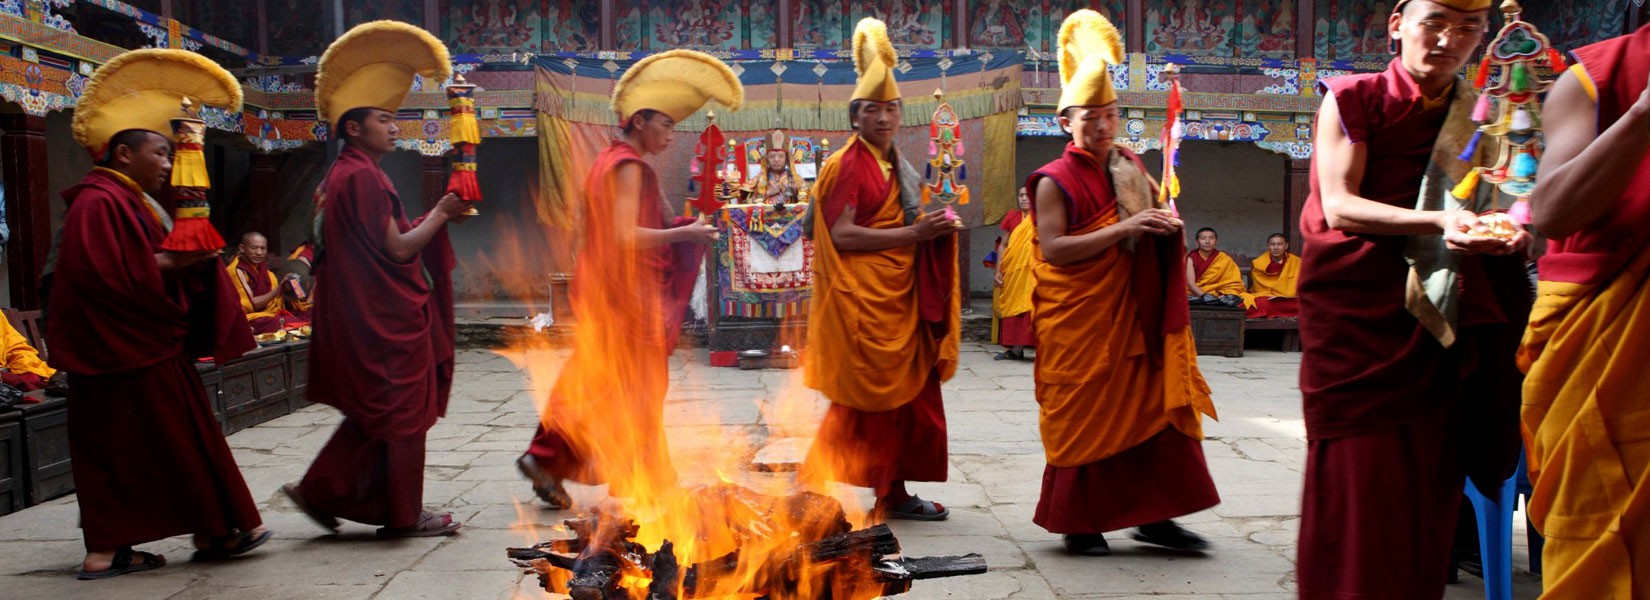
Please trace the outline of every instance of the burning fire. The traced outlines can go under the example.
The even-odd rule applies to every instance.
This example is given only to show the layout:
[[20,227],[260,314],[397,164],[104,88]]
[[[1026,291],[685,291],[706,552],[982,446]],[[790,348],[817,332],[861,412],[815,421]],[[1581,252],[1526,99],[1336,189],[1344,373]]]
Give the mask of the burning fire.
[[[601,265],[602,282],[575,281],[577,318],[569,356],[540,338],[519,339],[501,352],[526,374],[543,424],[561,434],[584,467],[568,480],[608,486],[611,497],[592,507],[574,506],[586,516],[568,519],[556,532],[574,535],[541,544],[535,507],[517,501],[518,526],[533,547],[511,550],[511,557],[538,572],[545,589],[582,599],[745,598],[863,600],[905,591],[916,575],[898,554],[898,543],[886,526],[855,530],[867,519],[850,490],[824,486],[830,472],[809,472],[812,491],[804,491],[792,476],[754,473],[747,470],[759,440],[741,426],[723,425],[710,402],[671,405],[671,419],[707,426],[674,428],[678,450],[673,453],[666,436],[666,390],[685,383],[686,371],[671,371],[663,329],[666,319],[664,287],[652,276],[645,250],[591,248],[590,262]],[[519,274],[535,272],[533,254],[522,249],[563,247],[570,233],[545,226],[531,232],[507,227],[495,232],[494,251],[471,264],[483,266],[535,310],[545,285],[522,281]],[[818,425],[819,398],[801,384],[799,371],[791,371],[774,399],[753,396],[773,436],[811,436]],[[791,326],[785,344],[801,348],[801,326]],[[542,234],[547,240],[523,240],[524,235]],[[842,456],[819,463],[840,465]]]

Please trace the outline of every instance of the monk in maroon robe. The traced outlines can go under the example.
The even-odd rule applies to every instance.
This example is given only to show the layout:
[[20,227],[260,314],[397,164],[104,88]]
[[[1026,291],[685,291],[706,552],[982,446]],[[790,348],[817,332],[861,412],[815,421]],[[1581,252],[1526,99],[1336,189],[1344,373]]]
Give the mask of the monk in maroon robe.
[[422,492],[426,433],[446,410],[455,362],[451,272],[455,262],[444,224],[461,217],[468,206],[452,193],[442,197],[433,211],[410,223],[390,181],[377,162],[395,147],[394,113],[372,107],[349,110],[339,121],[346,144],[324,182],[319,199],[322,238],[314,272],[316,284],[308,400],[337,407],[346,417],[300,482],[284,488],[289,497],[317,523],[336,531],[338,518],[382,526],[377,532],[384,537],[448,535],[462,526],[448,515],[423,511]]
[[568,508],[572,502],[561,482],[567,480],[593,485],[609,482],[613,495],[625,496],[637,491],[658,491],[676,481],[664,435],[663,404],[668,385],[668,358],[676,344],[706,245],[718,234],[704,219],[669,218],[656,174],[641,156],[668,148],[672,117],[645,109],[628,119],[623,139],[611,143],[598,157],[585,185],[582,244],[577,259],[571,300],[577,321],[573,353],[554,386],[547,416],[517,466],[533,483],[534,493],[555,509]]
[[[1305,244],[1300,284],[1302,359],[1301,378],[1308,443],[1297,578],[1301,598],[1441,598],[1465,476],[1492,488],[1513,472],[1519,445],[1517,419],[1521,378],[1513,358],[1529,311],[1530,293],[1522,256],[1529,239],[1522,231],[1510,239],[1466,235],[1479,216],[1470,211],[1414,210],[1435,145],[1454,104],[1470,104],[1470,89],[1456,75],[1486,34],[1488,0],[1402,1],[1389,20],[1389,33],[1402,42],[1401,54],[1383,72],[1329,79],[1319,113],[1311,190],[1300,221]],[[1403,252],[1410,236],[1441,236],[1459,260],[1460,308],[1453,343],[1446,345],[1405,306],[1409,265]]]
[[197,560],[244,553],[269,537],[218,424],[194,364],[195,357],[235,358],[255,347],[232,285],[209,251],[183,254],[160,250],[171,223],[159,205],[145,195],[163,186],[170,168],[168,139],[151,131],[129,130],[114,136],[99,167],[61,194],[68,208],[59,242],[47,337],[55,365],[70,373],[69,444],[87,555],[79,577],[92,580],[162,566],[163,556],[132,550],[132,546],[186,533],[196,535]]
[[277,277],[269,267],[268,260],[267,238],[258,232],[248,232],[242,236],[237,255],[226,268],[236,282],[241,305],[252,331],[256,334],[276,332],[284,328],[288,322],[297,320],[293,314],[286,310],[284,301],[277,286]]

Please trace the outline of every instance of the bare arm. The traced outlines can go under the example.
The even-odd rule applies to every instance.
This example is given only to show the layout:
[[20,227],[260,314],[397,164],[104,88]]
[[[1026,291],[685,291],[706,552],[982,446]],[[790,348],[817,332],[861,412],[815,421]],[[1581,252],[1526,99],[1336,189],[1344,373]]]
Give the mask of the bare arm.
[[279,285],[275,286],[267,293],[260,295],[255,295],[252,291],[251,283],[248,279],[247,275],[237,269],[236,275],[247,294],[253,307],[254,311],[261,311],[266,309],[271,301],[279,292]]
[[1167,210],[1147,209],[1122,222],[1080,235],[1068,235],[1066,231],[1068,220],[1064,194],[1052,180],[1045,177],[1038,181],[1035,193],[1038,237],[1044,260],[1056,266],[1063,266],[1079,262],[1093,257],[1122,240],[1144,233],[1165,235],[1177,232],[1181,225]]
[[650,228],[637,225],[642,195],[642,167],[634,162],[626,162],[614,173],[613,237],[626,247],[642,249],[668,245],[684,241],[707,243],[714,240],[717,233],[714,226],[707,224],[702,216],[693,224],[675,228]]
[[1201,296],[1205,293],[1197,284],[1197,278],[1195,274],[1195,268],[1189,255],[1185,260],[1186,270],[1185,280],[1192,294]]
[[1326,94],[1318,113],[1318,131],[1316,136],[1317,172],[1321,205],[1329,227],[1346,232],[1397,235],[1438,234],[1444,229],[1439,217],[1444,213],[1402,208],[1366,199],[1358,195],[1367,165],[1367,145],[1353,142],[1345,133],[1337,104],[1332,94]]
[[1597,104],[1587,93],[1582,83],[1572,72],[1565,71],[1549,95],[1542,116],[1546,149],[1541,161],[1531,205],[1534,223],[1541,232],[1551,237],[1567,236],[1597,221],[1613,208],[1626,190],[1650,148],[1650,88],[1606,131],[1597,132]]
[[848,204],[836,220],[830,223],[828,228],[832,243],[841,251],[875,251],[915,244],[919,242],[931,240],[960,228],[962,223],[950,219],[938,211],[920,214],[915,224],[896,228],[881,229],[859,226],[854,221],[856,210],[852,204]]
[[383,244],[383,250],[393,261],[405,263],[413,259],[435,236],[447,222],[462,214],[469,206],[455,194],[448,193],[439,200],[437,206],[424,216],[421,222],[406,233],[401,233],[393,220],[386,222],[386,232]]

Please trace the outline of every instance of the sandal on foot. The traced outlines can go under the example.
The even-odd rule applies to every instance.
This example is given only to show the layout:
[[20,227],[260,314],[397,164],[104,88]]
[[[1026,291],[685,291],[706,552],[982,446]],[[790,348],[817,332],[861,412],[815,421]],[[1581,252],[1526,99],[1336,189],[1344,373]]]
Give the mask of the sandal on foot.
[[255,535],[251,532],[242,532],[216,540],[210,547],[196,550],[190,559],[194,562],[206,562],[223,560],[248,553],[260,546],[271,538],[274,533],[266,528],[261,534]]
[[949,510],[939,503],[923,500],[916,496],[910,496],[907,500],[895,507],[884,506],[884,512],[887,518],[896,519],[926,521],[938,521],[945,520],[949,514]]
[[1103,534],[1068,534],[1063,536],[1063,544],[1068,554],[1083,556],[1106,556],[1110,554],[1109,545]]
[[1015,361],[1021,361],[1026,360],[1022,352],[1015,352],[1005,350],[994,355],[993,360],[1000,361],[1008,360]]
[[97,571],[87,571],[82,569],[77,572],[77,580],[93,580],[110,578],[126,574],[155,569],[165,566],[166,560],[162,555],[134,550],[130,547],[124,547],[117,550],[108,568]]
[[378,537],[385,538],[427,537],[452,535],[462,527],[462,523],[453,520],[450,513],[434,513],[427,511],[422,511],[417,524],[411,527],[382,527],[377,530]]
[[536,496],[549,505],[552,510],[564,510],[571,507],[573,503],[572,498],[563,485],[560,479],[545,472],[537,463],[536,459],[529,455],[523,454],[516,462],[519,472],[532,483],[532,489]]
[[305,515],[318,525],[332,533],[337,533],[341,525],[337,519],[329,515],[320,512],[306,502],[303,498],[297,483],[289,483],[282,486],[281,490]]
[[1199,552],[1207,550],[1210,546],[1209,542],[1201,536],[1183,528],[1171,520],[1139,526],[1132,536],[1134,540],[1180,551]]

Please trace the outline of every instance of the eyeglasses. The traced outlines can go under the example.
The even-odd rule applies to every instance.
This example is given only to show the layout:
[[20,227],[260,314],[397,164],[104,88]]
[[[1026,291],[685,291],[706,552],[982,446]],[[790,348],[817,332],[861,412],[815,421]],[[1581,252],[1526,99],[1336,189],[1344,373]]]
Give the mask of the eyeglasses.
[[1441,37],[1457,37],[1470,38],[1483,35],[1487,28],[1481,24],[1471,23],[1453,25],[1444,21],[1428,19],[1427,20],[1413,21],[1422,31],[1430,35]]

